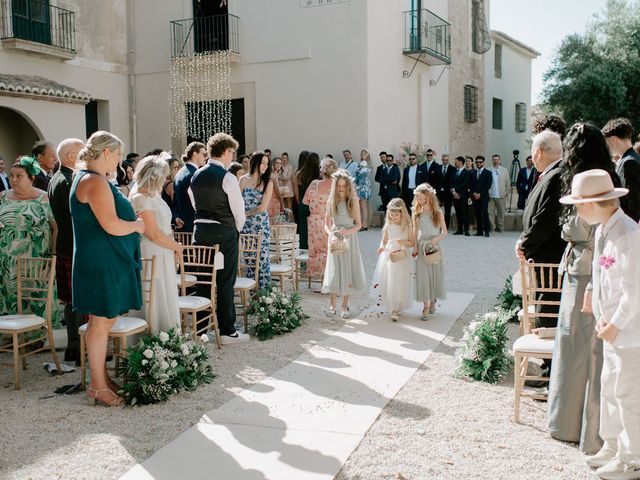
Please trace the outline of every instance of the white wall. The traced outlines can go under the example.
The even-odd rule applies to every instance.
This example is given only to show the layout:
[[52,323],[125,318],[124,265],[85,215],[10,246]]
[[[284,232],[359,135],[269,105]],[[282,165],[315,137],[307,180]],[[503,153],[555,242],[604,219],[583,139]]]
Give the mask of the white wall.
[[[496,153],[501,154],[503,166],[508,168],[513,157],[512,151],[516,149],[520,150],[520,162],[524,166],[524,160],[529,153],[529,140],[531,136],[530,104],[531,92],[531,58],[505,42],[497,41],[502,44],[502,78],[496,78],[494,70],[495,48],[495,39],[490,50],[485,55],[485,104],[486,126],[485,132],[486,146],[486,157]],[[492,129],[493,97],[503,99],[503,130]],[[515,132],[515,105],[519,102],[526,103],[526,125],[525,132]]]

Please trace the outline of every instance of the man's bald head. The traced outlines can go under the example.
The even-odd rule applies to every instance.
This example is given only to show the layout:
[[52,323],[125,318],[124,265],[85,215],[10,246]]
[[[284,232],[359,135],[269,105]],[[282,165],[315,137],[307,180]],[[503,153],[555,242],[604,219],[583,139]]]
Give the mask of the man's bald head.
[[85,145],[82,140],[75,138],[69,138],[62,141],[58,146],[56,152],[61,165],[75,170],[76,163],[78,159],[78,153]]

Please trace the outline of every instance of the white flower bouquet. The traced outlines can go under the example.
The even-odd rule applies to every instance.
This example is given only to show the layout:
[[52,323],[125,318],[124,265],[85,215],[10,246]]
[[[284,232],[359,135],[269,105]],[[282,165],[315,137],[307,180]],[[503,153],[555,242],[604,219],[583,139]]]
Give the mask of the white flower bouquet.
[[301,325],[304,319],[309,317],[304,313],[300,304],[300,294],[294,293],[289,296],[275,287],[271,287],[267,289],[259,291],[253,298],[250,303],[249,313],[255,316],[258,321],[254,328],[254,335],[261,340],[265,340],[277,335],[281,335],[290,331]]
[[184,335],[172,328],[167,332],[161,332],[156,335],[145,336],[139,343],[127,348],[127,357],[120,363],[119,372],[127,379],[119,392],[130,406],[149,404],[165,401],[171,395],[181,390],[193,390],[201,383],[210,383],[214,377],[209,362],[207,348],[203,345],[192,341],[190,335]]

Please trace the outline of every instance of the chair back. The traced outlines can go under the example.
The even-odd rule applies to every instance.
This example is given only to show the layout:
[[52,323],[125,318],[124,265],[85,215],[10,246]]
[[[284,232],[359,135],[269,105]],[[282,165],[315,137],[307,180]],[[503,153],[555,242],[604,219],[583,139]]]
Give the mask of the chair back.
[[540,295],[546,293],[556,293],[561,294],[562,290],[562,282],[563,276],[558,273],[559,264],[547,263],[537,263],[530,261],[520,263],[520,270],[522,285],[522,291],[523,313],[521,331],[524,335],[529,334],[536,318],[557,318],[559,313],[545,313],[536,311],[542,306],[560,306],[559,295],[557,300],[544,300],[540,299]]
[[173,233],[174,237],[174,240],[179,243],[180,243],[185,246],[194,244],[193,243],[193,232],[175,232]]
[[283,264],[287,264],[293,266],[295,256],[297,255],[297,236],[296,232],[297,226],[296,224],[283,224],[275,224],[271,227],[270,250],[274,263]]
[[143,309],[146,313],[146,318],[148,331],[152,331],[152,326],[154,298],[154,284],[153,280],[155,273],[155,267],[156,257],[154,256],[150,258],[142,258],[141,286],[143,305]]
[[248,277],[248,272],[253,270],[254,274],[253,277],[257,282],[260,264],[260,247],[262,238],[262,234],[240,234],[239,239],[238,277]]
[[215,299],[216,281],[215,257],[219,250],[219,245],[208,246],[198,245],[185,245],[183,249],[183,254],[180,258],[181,292],[181,296],[186,296],[186,282],[185,275],[189,274],[196,277],[195,285],[209,285],[212,303]]
[[47,258],[35,257],[26,257],[18,256],[16,265],[17,269],[17,314],[23,314],[23,306],[24,302],[35,303],[44,303],[44,318],[49,329],[52,329],[51,323],[55,277],[55,271],[56,257]]

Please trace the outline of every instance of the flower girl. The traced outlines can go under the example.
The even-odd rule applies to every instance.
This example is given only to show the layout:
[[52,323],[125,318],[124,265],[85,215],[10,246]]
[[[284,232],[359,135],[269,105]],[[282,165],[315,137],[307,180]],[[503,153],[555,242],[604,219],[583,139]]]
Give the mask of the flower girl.
[[389,202],[382,234],[382,238],[378,251],[379,257],[373,278],[373,291],[374,296],[386,311],[391,311],[391,321],[397,321],[400,312],[410,307],[412,302],[412,258],[406,250],[414,246],[413,233],[411,221],[403,200],[398,197]]
[[352,179],[349,173],[342,168],[332,175],[332,183],[325,216],[325,229],[329,237],[329,245],[322,289],[323,294],[329,293],[331,305],[325,313],[329,316],[336,316],[336,301],[338,295],[342,296],[342,305],[341,318],[346,319],[350,315],[348,303],[350,295],[364,292],[366,288],[365,284],[364,271],[357,234],[361,227],[360,210]]
[[414,190],[414,198],[412,206],[412,216],[414,236],[414,256],[418,257],[416,268],[416,300],[422,302],[424,307],[422,313],[421,320],[426,320],[427,313],[435,313],[436,307],[436,300],[446,298],[444,287],[444,272],[442,252],[439,247],[439,242],[448,234],[443,214],[440,209],[434,188],[424,182]]

